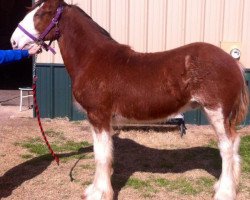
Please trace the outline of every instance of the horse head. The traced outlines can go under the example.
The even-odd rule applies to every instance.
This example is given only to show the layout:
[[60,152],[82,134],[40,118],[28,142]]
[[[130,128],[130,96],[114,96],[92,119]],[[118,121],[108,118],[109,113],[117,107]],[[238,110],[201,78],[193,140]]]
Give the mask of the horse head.
[[[39,38],[50,24],[51,23],[53,18],[56,14],[57,13],[57,9],[59,6],[64,4],[64,0],[39,0],[33,7],[32,9],[24,18],[19,24],[19,27],[17,27],[12,35],[11,40],[11,42],[13,49],[29,49],[33,46],[35,42],[38,42]],[[53,40],[57,39],[57,24],[55,24],[41,40],[45,41],[49,40]],[[20,29],[20,25],[24,29],[29,33],[28,36],[24,31]],[[34,39],[32,39],[32,35],[33,36],[38,39],[38,40],[34,41]],[[31,36],[29,36],[30,33]]]

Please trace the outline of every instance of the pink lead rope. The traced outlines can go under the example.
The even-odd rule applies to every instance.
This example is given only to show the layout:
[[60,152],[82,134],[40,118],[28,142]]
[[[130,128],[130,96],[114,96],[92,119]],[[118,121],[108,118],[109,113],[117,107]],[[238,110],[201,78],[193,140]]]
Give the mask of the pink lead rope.
[[[30,33],[24,28],[19,24],[18,27],[23,32],[36,43],[40,44],[46,51],[50,50],[53,54],[56,54],[55,50],[51,47],[50,48],[51,41],[49,45],[44,42],[44,40],[46,36],[51,30],[51,29],[55,27],[56,29],[56,34],[57,40],[60,36],[60,33],[58,28],[57,25],[63,11],[63,7],[64,6],[60,5],[57,10],[55,17],[54,17],[49,25],[46,29],[40,36],[41,37],[37,38]],[[48,140],[43,129],[40,117],[39,107],[38,106],[36,92],[37,88],[36,63],[36,57],[33,66],[33,83],[32,88],[33,92],[34,106],[38,122],[42,135],[47,146],[50,152],[54,158],[58,165],[59,165],[59,158],[54,152],[48,141]]]
[[34,106],[38,122],[42,135],[47,146],[51,154],[54,158],[57,163],[58,166],[59,164],[59,158],[54,152],[48,141],[48,140],[43,129],[40,117],[39,107],[38,106],[36,94],[36,88],[37,90],[36,84],[37,80],[37,76],[34,76],[33,79],[33,83],[32,88],[33,92]]

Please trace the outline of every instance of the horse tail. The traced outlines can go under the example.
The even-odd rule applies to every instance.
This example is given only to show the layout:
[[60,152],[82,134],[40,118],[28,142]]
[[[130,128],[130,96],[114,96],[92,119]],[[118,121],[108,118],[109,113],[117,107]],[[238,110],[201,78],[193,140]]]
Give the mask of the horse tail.
[[249,100],[249,94],[247,85],[245,80],[244,71],[244,66],[238,62],[238,65],[241,71],[242,79],[242,85],[241,90],[238,97],[236,102],[235,105],[233,114],[231,120],[234,121],[235,124],[240,124],[244,119],[245,121],[246,116],[248,112]]

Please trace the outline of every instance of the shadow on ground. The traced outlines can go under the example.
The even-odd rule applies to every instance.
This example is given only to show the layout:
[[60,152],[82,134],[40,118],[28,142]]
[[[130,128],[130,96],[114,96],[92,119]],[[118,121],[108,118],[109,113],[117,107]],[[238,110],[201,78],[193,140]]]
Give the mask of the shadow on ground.
[[190,170],[197,169],[201,169],[206,171],[210,174],[217,178],[218,178],[221,172],[221,160],[220,155],[218,149],[213,148],[209,147],[197,147],[184,149],[162,150],[147,147],[139,144],[129,139],[122,139],[118,137],[114,137],[114,172],[112,178],[112,184],[114,188],[115,192],[115,199],[118,199],[119,192],[126,184],[131,175],[137,172],[162,173],[182,173]]
[[[116,136],[113,137],[114,143],[114,172],[112,176],[112,183],[115,193],[115,199],[118,199],[119,192],[126,184],[131,175],[136,172],[165,173],[182,173],[190,170],[197,169],[205,170],[210,174],[217,178],[218,178],[221,171],[221,161],[218,149],[207,147],[198,147],[183,149],[165,150],[161,150],[147,147],[137,143],[129,139],[122,139]],[[37,176],[47,169],[53,160],[52,160],[50,155],[46,155],[37,157],[16,166],[5,173],[0,179],[0,199],[11,195],[13,191],[16,188],[26,181],[31,179]],[[87,147],[78,150],[80,151],[66,154],[60,154],[59,158],[68,157],[93,151],[93,147]]]
[[[50,165],[53,161],[55,162],[50,154],[45,155],[34,158],[14,167],[6,172],[1,178],[0,176],[0,199],[10,196],[15,189],[24,183],[24,182],[34,178],[45,171]],[[59,158],[65,158],[73,156],[82,154],[93,151],[93,147],[91,145],[90,147],[82,148],[77,152],[68,153],[62,154],[58,154]]]

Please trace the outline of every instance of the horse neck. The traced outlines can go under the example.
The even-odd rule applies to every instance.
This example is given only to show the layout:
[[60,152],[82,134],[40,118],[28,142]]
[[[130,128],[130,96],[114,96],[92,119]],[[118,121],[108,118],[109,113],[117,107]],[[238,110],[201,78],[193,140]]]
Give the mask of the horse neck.
[[87,64],[93,57],[96,52],[101,49],[105,49],[107,50],[106,46],[116,43],[111,37],[96,25],[94,21],[90,18],[86,16],[77,9],[73,7],[65,7],[64,14],[61,18],[59,28],[60,28],[61,36],[58,41],[59,46],[62,56],[65,65],[73,81],[79,73]]

